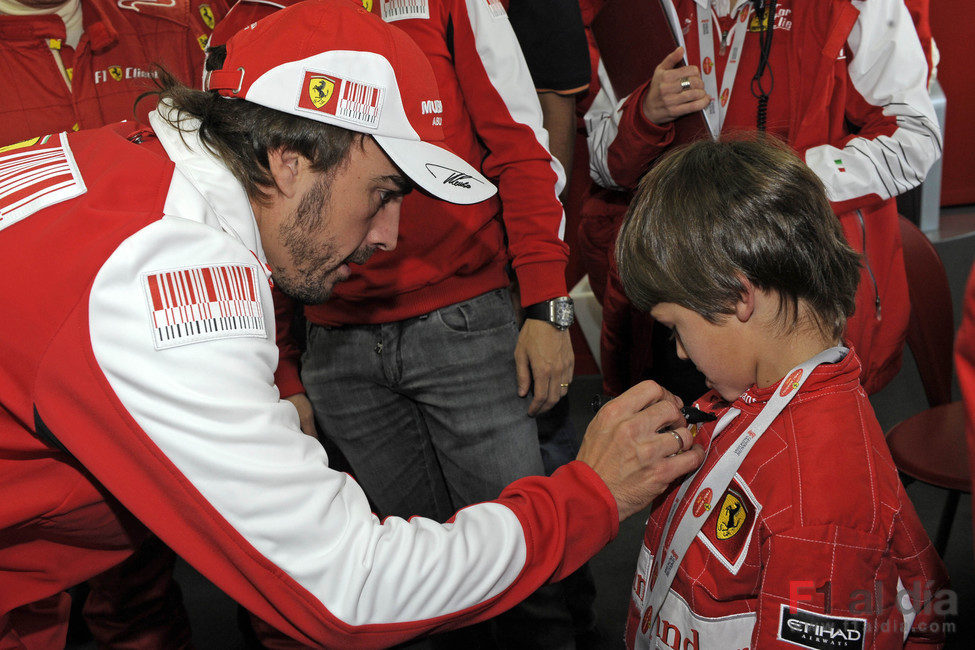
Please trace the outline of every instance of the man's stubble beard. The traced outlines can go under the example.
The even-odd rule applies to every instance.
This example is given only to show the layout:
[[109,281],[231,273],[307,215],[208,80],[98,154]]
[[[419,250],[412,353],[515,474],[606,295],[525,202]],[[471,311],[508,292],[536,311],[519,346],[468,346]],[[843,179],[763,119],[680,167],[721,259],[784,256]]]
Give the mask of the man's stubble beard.
[[273,278],[277,287],[286,294],[305,304],[319,304],[327,302],[337,281],[330,278],[342,264],[364,264],[375,251],[371,246],[360,247],[343,260],[337,260],[337,248],[333,237],[328,237],[323,244],[316,244],[313,235],[322,229],[327,233],[329,225],[328,215],[323,215],[323,208],[329,204],[330,195],[329,176],[322,177],[303,197],[291,218],[280,224],[279,235],[284,247],[291,257],[293,268],[289,273],[274,272]]

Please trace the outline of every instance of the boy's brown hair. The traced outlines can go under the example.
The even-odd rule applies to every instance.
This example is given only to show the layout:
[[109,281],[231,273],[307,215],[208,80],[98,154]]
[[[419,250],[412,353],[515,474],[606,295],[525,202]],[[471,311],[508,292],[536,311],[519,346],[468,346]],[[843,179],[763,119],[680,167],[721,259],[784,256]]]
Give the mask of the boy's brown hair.
[[625,292],[636,307],[647,311],[660,302],[676,303],[715,323],[732,312],[745,289],[741,278],[746,278],[757,288],[779,294],[782,309],[788,313],[784,323],[790,328],[798,322],[800,299],[808,305],[820,331],[839,339],[854,308],[854,297],[859,277],[860,256],[849,246],[832,211],[820,179],[784,144],[766,136],[740,136],[722,141],[702,140],[670,153],[645,176],[628,211],[616,244],[616,257]]

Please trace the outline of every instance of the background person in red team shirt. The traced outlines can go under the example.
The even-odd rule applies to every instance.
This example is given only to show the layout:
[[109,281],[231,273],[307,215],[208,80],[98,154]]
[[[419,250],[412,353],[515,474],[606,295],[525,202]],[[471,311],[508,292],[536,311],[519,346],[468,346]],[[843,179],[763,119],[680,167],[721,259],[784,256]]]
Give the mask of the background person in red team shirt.
[[[780,0],[774,4],[775,19],[764,22],[756,17],[767,11],[746,0],[679,0],[673,3],[689,66],[682,67],[678,51],[663,61],[649,80],[618,105],[607,92],[597,99],[588,113],[592,177],[603,187],[629,190],[673,141],[672,120],[711,103],[719,116],[725,102],[726,114],[717,133],[756,128],[759,111],[759,84],[752,81],[763,58],[761,41],[771,38],[761,84],[769,92],[764,129],[788,141],[822,179],[850,244],[865,255],[854,314],[845,334],[863,360],[863,383],[871,394],[886,384],[899,368],[909,308],[894,197],[920,183],[941,152],[941,135],[927,91],[928,65],[904,0],[833,0],[826,3],[803,0]],[[633,349],[647,345],[647,331],[627,331],[629,308],[616,281],[610,278],[606,289],[602,354],[605,388],[614,394],[647,373],[645,368],[630,368],[632,360],[646,357]],[[708,27],[713,53],[704,56],[698,41],[701,20]],[[731,54],[740,45],[742,49],[736,75],[726,77],[726,70],[734,70]],[[714,79],[712,91],[705,92],[704,79]],[[683,92],[680,81],[686,77],[689,88]]]
[[[215,25],[227,11],[227,0],[117,0],[26,0],[0,0],[0,146],[60,131],[99,127],[110,122],[134,118],[134,100],[152,85],[147,82],[155,64],[160,64],[185,83],[198,86],[206,41]],[[140,107],[139,119],[143,121],[152,107],[150,102]]]
[[[325,438],[337,445],[381,515],[421,515],[444,521],[459,507],[494,498],[507,483],[521,476],[545,474],[534,416],[553,407],[566,394],[573,375],[573,354],[567,329],[530,317],[519,326],[509,293],[508,264],[517,278],[521,304],[527,306],[567,296],[565,269],[569,252],[563,240],[564,213],[558,197],[564,185],[564,171],[549,152],[535,87],[501,1],[389,0],[369,3],[372,12],[408,34],[423,50],[435,71],[443,98],[442,119],[449,148],[498,184],[498,195],[475,205],[451,205],[418,191],[404,198],[402,222],[396,252],[381,251],[335,290],[330,302],[302,309],[309,326],[299,369],[295,343],[285,340],[276,379],[281,391],[310,416],[310,406]],[[500,619],[495,627],[503,642],[572,643],[573,627],[558,586],[552,584]],[[213,42],[275,7],[241,2],[217,30]],[[284,309],[279,333],[290,330],[290,309]]]

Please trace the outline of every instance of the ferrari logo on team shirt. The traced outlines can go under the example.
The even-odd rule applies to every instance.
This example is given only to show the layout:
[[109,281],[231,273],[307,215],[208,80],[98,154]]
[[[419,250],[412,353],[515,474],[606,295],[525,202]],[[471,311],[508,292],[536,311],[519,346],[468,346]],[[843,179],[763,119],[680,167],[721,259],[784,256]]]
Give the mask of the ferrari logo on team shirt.
[[203,21],[209,29],[213,29],[215,25],[215,18],[213,12],[208,4],[201,4],[199,7],[199,12],[201,17]]
[[334,81],[324,76],[312,76],[308,85],[308,92],[310,100],[315,107],[320,109],[326,105],[330,99],[334,90]]
[[725,540],[729,539],[739,532],[747,517],[747,509],[741,497],[733,491],[729,490],[726,494],[720,509],[716,526],[716,535],[719,540]]
[[751,20],[748,27],[748,32],[760,32],[766,29],[768,24],[768,12],[766,11],[760,16],[757,14],[752,14]]
[[737,476],[717,501],[706,522],[697,535],[697,540],[710,550],[718,561],[733,574],[737,574],[745,561],[762,506],[754,497],[746,483]]
[[202,50],[206,50],[208,44],[209,38],[206,34],[197,36],[197,40]]
[[111,66],[107,69],[110,75],[115,81],[121,81],[123,77],[123,69],[119,66]]
[[706,488],[697,495],[695,500],[692,513],[694,517],[699,517],[703,514],[711,509],[711,501],[713,494],[712,488]]
[[372,10],[373,4],[373,0],[362,0],[362,5],[364,9],[371,12]]
[[802,368],[793,371],[782,383],[780,391],[780,396],[785,397],[790,392],[798,388],[800,384],[800,381],[803,375]]

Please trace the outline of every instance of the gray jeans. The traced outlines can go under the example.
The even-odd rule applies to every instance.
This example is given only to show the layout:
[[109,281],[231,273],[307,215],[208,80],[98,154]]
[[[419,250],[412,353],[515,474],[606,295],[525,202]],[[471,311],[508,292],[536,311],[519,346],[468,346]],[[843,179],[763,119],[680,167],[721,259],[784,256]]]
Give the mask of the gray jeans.
[[543,474],[535,422],[527,416],[528,398],[518,398],[513,353],[519,331],[507,289],[499,289],[412,319],[378,325],[337,327],[309,326],[307,348],[302,360],[302,378],[321,430],[344,452],[360,483],[383,516],[423,516],[443,521],[465,505],[496,498],[504,486],[526,475]]

